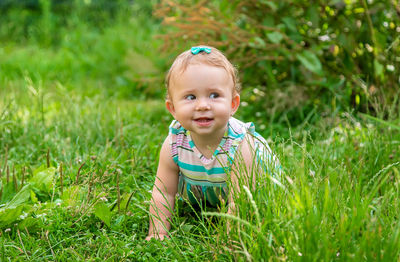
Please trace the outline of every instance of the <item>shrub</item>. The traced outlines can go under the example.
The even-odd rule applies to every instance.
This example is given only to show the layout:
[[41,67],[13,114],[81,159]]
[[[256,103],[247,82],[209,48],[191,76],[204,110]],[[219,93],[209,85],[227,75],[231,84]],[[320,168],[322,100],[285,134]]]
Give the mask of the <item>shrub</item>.
[[267,114],[290,120],[294,124],[303,121],[312,110],[324,110],[328,112],[353,109],[360,111],[367,111],[375,108],[398,91],[399,82],[400,50],[399,40],[400,24],[399,16],[400,10],[398,3],[391,1],[312,1],[276,1],[254,0],[242,1],[236,0],[210,1],[174,1],[162,0],[156,9],[155,16],[163,19],[163,24],[167,28],[166,33],[160,36],[164,41],[164,49],[176,53],[193,45],[206,44],[214,46],[224,51],[230,60],[240,67],[243,86],[243,98],[254,105],[248,112],[253,114],[257,111],[260,117]]

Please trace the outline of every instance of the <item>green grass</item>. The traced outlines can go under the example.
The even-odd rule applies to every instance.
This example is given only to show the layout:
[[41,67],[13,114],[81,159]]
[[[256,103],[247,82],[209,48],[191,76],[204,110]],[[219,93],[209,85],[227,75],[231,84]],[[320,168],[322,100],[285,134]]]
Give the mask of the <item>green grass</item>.
[[[54,87],[41,86],[42,90],[36,94],[23,85],[5,87],[1,93],[1,169],[4,169],[5,153],[7,147],[9,167],[15,166],[17,177],[21,178],[21,168],[25,166],[30,177],[36,168],[46,164],[46,153],[50,149],[50,165],[57,168],[63,163],[64,183],[64,197],[61,193],[60,175],[57,170],[50,192],[42,195],[28,216],[40,221],[26,228],[15,226],[24,222],[19,219],[2,229],[0,238],[3,258],[41,260],[74,258],[78,260],[97,259],[169,260],[254,259],[266,258],[296,260],[392,260],[399,257],[400,229],[398,211],[400,207],[400,181],[399,166],[400,136],[398,131],[366,120],[362,122],[347,114],[319,123],[326,125],[316,139],[312,138],[307,131],[293,130],[292,136],[287,138],[274,138],[273,148],[281,160],[285,172],[278,185],[262,176],[253,195],[254,206],[244,189],[236,200],[239,212],[235,219],[218,215],[219,220],[179,211],[181,215],[174,218],[171,240],[161,243],[156,241],[144,242],[148,226],[148,202],[157,164],[158,152],[171,118],[167,113],[161,100],[145,100],[125,99],[100,92],[89,95],[76,89],[69,90],[60,84]],[[109,227],[96,215],[93,206],[101,196],[106,196],[109,205],[117,200],[117,172],[121,172],[118,185],[123,199],[133,193],[127,209],[122,206],[120,214],[113,208]],[[226,220],[234,221],[231,232],[226,234]],[[83,160],[86,164],[81,168],[79,181],[75,186],[76,176]],[[80,194],[65,194],[76,186]],[[37,90],[41,85],[33,84],[32,88]]]
[[[0,201],[0,211],[14,197],[20,201],[15,209],[7,208],[9,216],[12,210],[20,212],[10,224],[0,223],[0,261],[79,260],[188,261],[216,260],[225,261],[233,260],[344,261],[395,261],[400,259],[400,225],[399,220],[400,200],[400,143],[399,122],[362,115],[358,116],[347,113],[323,117],[314,112],[312,125],[307,122],[290,129],[281,123],[270,123],[278,127],[260,129],[281,161],[284,172],[278,183],[265,175],[259,175],[255,190],[243,188],[235,199],[238,212],[233,217],[210,209],[205,213],[191,212],[189,207],[179,204],[172,222],[171,239],[161,242],[144,240],[148,229],[148,208],[161,144],[167,133],[171,117],[164,108],[162,81],[168,56],[157,51],[161,42],[151,37],[158,29],[158,24],[139,17],[129,22],[119,22],[99,30],[84,25],[62,29],[65,37],[55,46],[49,47],[33,38],[23,43],[8,41],[0,45],[0,155],[1,185],[4,189]],[[14,189],[13,172],[19,192],[24,172],[25,185],[30,182],[32,192],[18,198]],[[41,170],[51,178],[48,184],[33,183]],[[10,183],[6,181],[7,165],[10,171]],[[62,184],[60,169],[61,163],[63,167]],[[399,113],[392,111],[392,120]],[[227,233],[227,221],[232,229]]]

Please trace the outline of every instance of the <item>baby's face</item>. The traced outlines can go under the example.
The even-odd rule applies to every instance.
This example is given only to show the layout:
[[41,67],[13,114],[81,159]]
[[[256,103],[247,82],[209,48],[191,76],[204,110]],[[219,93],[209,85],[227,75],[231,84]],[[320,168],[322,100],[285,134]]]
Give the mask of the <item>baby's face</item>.
[[222,136],[226,129],[228,120],[236,111],[239,105],[240,99],[239,95],[234,91],[233,82],[229,75],[224,68],[217,67],[201,64],[190,65],[182,74],[178,74],[171,79],[169,94],[170,95],[166,102],[167,108],[178,122],[186,129],[199,136]]

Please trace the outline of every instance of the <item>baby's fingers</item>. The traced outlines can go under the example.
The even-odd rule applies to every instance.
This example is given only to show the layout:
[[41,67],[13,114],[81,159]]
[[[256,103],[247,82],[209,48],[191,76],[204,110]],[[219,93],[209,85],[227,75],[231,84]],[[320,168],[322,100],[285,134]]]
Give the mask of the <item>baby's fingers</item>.
[[148,236],[144,239],[147,241],[149,241],[153,238],[155,237],[152,235],[149,236]]

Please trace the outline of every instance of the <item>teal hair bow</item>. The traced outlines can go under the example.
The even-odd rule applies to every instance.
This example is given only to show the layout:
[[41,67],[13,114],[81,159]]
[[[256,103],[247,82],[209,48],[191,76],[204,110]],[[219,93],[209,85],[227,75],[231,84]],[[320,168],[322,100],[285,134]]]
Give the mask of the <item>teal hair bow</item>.
[[194,55],[198,54],[199,52],[203,52],[202,51],[207,53],[207,54],[211,53],[211,48],[207,47],[203,47],[199,46],[197,47],[192,47],[191,49],[191,53]]

